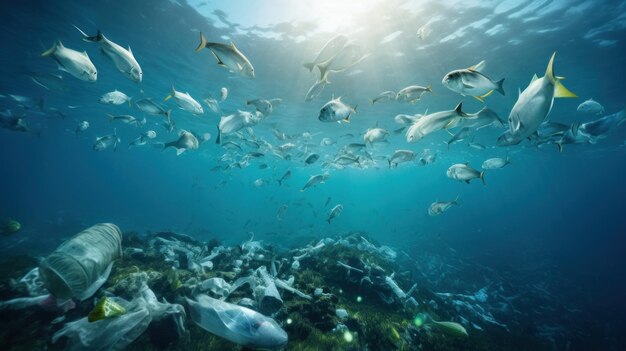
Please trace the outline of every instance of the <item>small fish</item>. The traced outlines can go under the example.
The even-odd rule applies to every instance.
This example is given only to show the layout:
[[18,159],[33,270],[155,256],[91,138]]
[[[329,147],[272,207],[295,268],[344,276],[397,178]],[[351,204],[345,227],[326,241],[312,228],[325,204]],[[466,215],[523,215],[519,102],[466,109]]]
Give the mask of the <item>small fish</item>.
[[273,106],[269,100],[261,99],[255,99],[253,100],[247,100],[245,101],[245,105],[254,105],[257,111],[261,113],[265,116],[271,114],[273,110]]
[[458,202],[459,196],[457,195],[456,199],[452,201],[446,202],[434,202],[429,206],[428,211],[429,216],[436,216],[441,214],[445,212],[453,206],[458,206]]
[[222,87],[220,90],[220,102],[224,102],[227,99],[228,95],[228,89],[226,87]]
[[384,91],[374,98],[369,100],[372,105],[376,103],[384,103],[388,102],[393,101],[396,99],[396,92],[392,91]]
[[604,114],[604,107],[599,103],[595,101],[592,98],[582,103],[577,107],[577,111],[580,113],[587,114],[592,114],[599,115]]
[[324,80],[320,80],[318,81],[312,85],[306,94],[305,99],[306,102],[310,101],[318,97],[328,83]]
[[129,149],[134,146],[142,146],[146,144],[147,140],[156,138],[157,135],[155,131],[151,130],[148,130],[140,135],[137,139],[134,140],[129,143]]
[[311,176],[303,187],[300,191],[303,192],[308,188],[317,186],[318,184],[323,183],[330,177],[329,173],[323,173],[325,174]]
[[83,132],[88,129],[90,125],[88,121],[83,121],[79,122],[75,130],[75,134],[77,134],[81,132]]
[[221,114],[221,110],[218,101],[210,97],[208,99],[207,97],[204,101],[207,105],[213,112],[217,114]]
[[257,178],[253,183],[253,184],[255,187],[259,187],[263,186],[267,184],[267,182],[261,178]]
[[318,154],[311,154],[305,159],[305,163],[309,165],[315,163],[320,157],[320,155]]
[[424,87],[416,85],[409,86],[402,89],[396,94],[396,100],[399,102],[403,102],[414,103],[420,100],[424,93],[428,92],[432,92],[432,84],[427,87]]
[[181,109],[191,113],[195,115],[201,115],[205,113],[200,103],[193,99],[189,93],[184,93],[177,91],[172,87],[170,94],[163,100],[166,101],[173,98],[175,102],[179,107]]
[[245,55],[236,47],[234,43],[228,44],[208,42],[201,32],[200,34],[200,43],[195,51],[197,52],[205,48],[210,50],[217,61],[218,65],[226,68],[230,71],[240,75],[251,79],[255,77],[255,72],[253,66]]
[[500,158],[498,157],[485,160],[482,165],[482,168],[486,170],[499,169],[504,167],[509,164],[510,164],[510,160],[508,156],[505,158]]
[[170,147],[174,147],[176,150],[176,156],[180,155],[187,150],[194,150],[199,148],[199,142],[195,135],[185,130],[180,130],[179,139],[164,144],[163,149],[169,148]]
[[280,221],[282,220],[284,215],[288,208],[288,206],[287,205],[283,205],[278,208],[276,216],[276,219]]
[[407,162],[415,160],[416,156],[416,155],[413,151],[409,150],[396,150],[389,160],[388,158],[389,168],[395,168],[400,163]]
[[485,185],[484,172],[480,172],[474,169],[467,163],[463,163],[461,164],[455,164],[448,168],[447,173],[446,173],[449,178],[463,182],[469,184],[472,179],[480,179]]
[[84,81],[93,82],[97,81],[97,70],[91,61],[87,53],[85,52],[80,52],[64,47],[62,43],[57,40],[51,48],[41,54],[41,56],[54,58],[53,59],[57,62],[59,69],[66,72],[75,77]]
[[83,36],[83,40],[89,42],[94,42],[99,43],[102,51],[114,64],[116,68],[128,78],[137,83],[142,82],[143,73],[130,48],[127,50],[106,38],[99,30],[95,36],[90,36],[86,34],[80,29],[78,27],[74,26]]
[[91,323],[109,318],[112,318],[120,316],[126,313],[125,308],[106,296],[99,300],[99,301],[94,308],[88,315],[88,322]]
[[485,150],[486,148],[487,147],[479,143],[473,142],[469,142],[468,145],[470,147],[477,150]]
[[407,143],[412,143],[421,139],[425,136],[433,132],[443,129],[447,129],[455,127],[464,118],[468,118],[472,117],[462,111],[462,102],[456,106],[454,110],[436,112],[419,118],[418,120],[407,129],[406,136]]
[[144,125],[146,123],[146,119],[139,120],[136,118],[130,115],[121,115],[115,116],[108,114],[107,114],[109,122],[119,121],[120,122],[136,126]]
[[364,135],[364,141],[366,145],[370,145],[370,146],[375,143],[382,142],[386,141],[387,136],[390,135],[388,131],[382,128],[375,128],[371,129],[368,129]]
[[283,181],[284,181],[290,178],[292,174],[290,170],[287,170],[279,180],[277,180],[279,186],[282,186]]
[[324,207],[327,207],[331,200],[331,197],[328,197],[324,205]]
[[342,102],[341,96],[326,103],[321,109],[319,114],[318,119],[323,122],[344,122],[348,123],[352,114],[356,112],[357,105],[353,107]]
[[497,91],[504,96],[505,92],[503,88],[504,79],[494,82],[488,77],[481,73],[485,65],[484,61],[483,61],[469,68],[451,71],[444,76],[442,83],[447,88],[464,96],[471,96],[484,103],[484,99],[495,91]]
[[343,48],[349,39],[343,35],[337,35],[326,42],[325,44],[312,62],[306,63],[303,66],[312,72],[315,66],[321,63],[325,62],[329,60],[339,53]]
[[338,204],[331,209],[328,216],[327,221],[330,225],[332,219],[336,218],[337,217],[342,213],[343,209],[343,205],[339,204]]
[[135,104],[141,111],[153,115],[164,115],[169,121],[171,114],[171,110],[165,110],[162,106],[155,102],[150,98],[147,98],[136,101]]
[[330,138],[326,137],[324,139],[323,137],[321,141],[320,142],[320,146],[328,146],[337,143]]
[[122,92],[118,91],[119,90],[114,90],[114,91],[106,93],[100,97],[99,102],[105,104],[120,105],[126,103],[130,106],[131,106],[131,98]]
[[13,219],[7,219],[3,224],[1,232],[2,235],[7,236],[14,234],[21,230],[22,226],[21,223]]
[[119,137],[118,137],[116,133],[116,129],[114,129],[114,133],[100,137],[97,138],[96,141],[93,146],[93,149],[97,151],[102,151],[112,146],[114,151],[116,151],[117,144],[121,141]]

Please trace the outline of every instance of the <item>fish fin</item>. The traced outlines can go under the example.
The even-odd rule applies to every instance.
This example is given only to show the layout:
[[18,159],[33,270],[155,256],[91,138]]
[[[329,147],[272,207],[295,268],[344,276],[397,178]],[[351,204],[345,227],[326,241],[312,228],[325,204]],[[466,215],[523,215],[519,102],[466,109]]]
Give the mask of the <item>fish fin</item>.
[[457,195],[455,199],[455,200],[452,201],[453,204],[458,205],[459,205],[459,202],[458,202],[460,195]]
[[350,115],[348,115],[345,119],[341,120],[346,123],[350,123]]
[[462,111],[462,102],[458,102],[460,103],[455,107],[454,111],[460,116],[466,117],[468,115]]
[[483,60],[478,63],[472,66],[467,68],[469,70],[476,72],[480,72],[483,70],[484,70],[486,64],[485,60]]
[[243,66],[239,63],[236,63],[237,67],[239,71],[240,72],[244,71],[243,70]]
[[168,101],[170,99],[174,96],[176,91],[175,90],[174,86],[172,86],[172,89],[171,93],[164,98],[164,101]]
[[484,171],[480,172],[480,173],[479,177],[483,184],[484,185],[486,185],[484,175],[485,175],[485,171]]
[[110,114],[107,114],[108,118],[108,121],[111,122],[114,120],[114,116]]
[[55,41],[51,48],[45,51],[40,55],[44,57],[54,54],[59,46],[63,46],[61,42],[58,40],[56,41]]
[[482,103],[484,103],[484,98],[481,96],[473,96],[473,97]]
[[103,39],[103,35],[102,35],[100,30],[98,30],[96,35],[94,36],[90,36],[83,31],[81,29],[74,25],[71,25],[75,28],[80,32],[83,37],[83,40],[87,42],[98,42],[102,40]]
[[185,152],[187,150],[184,148],[177,148],[176,151],[176,155],[178,156]]
[[518,87],[518,97],[519,99],[519,95],[520,97],[522,93],[521,88]]
[[554,97],[557,98],[577,98],[578,96],[572,92],[567,89],[560,81],[561,80],[556,80],[555,82],[555,86]]
[[357,109],[358,105],[355,105],[352,109],[352,113],[357,113]]
[[538,79],[539,79],[537,75],[538,74],[534,74],[532,78],[531,77],[531,82],[529,83],[532,83]]
[[467,184],[470,184],[470,181],[468,180],[463,181]]
[[204,36],[201,31],[200,36],[200,43],[196,49],[194,50],[197,52],[205,48],[206,48],[207,42],[206,38]]
[[219,127],[219,125],[217,126],[218,132],[218,134],[216,140],[216,144],[221,144],[221,131]]
[[311,73],[315,66],[315,63],[311,62],[309,63],[305,63],[302,65],[310,71]]
[[562,140],[560,140],[555,143],[557,146],[560,153],[564,152],[563,151],[563,144]]
[[169,123],[170,119],[172,110],[171,109],[165,112],[167,113],[165,114],[168,121]]
[[544,77],[546,77],[554,84],[555,84],[557,80],[556,79],[554,76],[553,69],[553,63],[555,58],[556,52],[554,52],[550,59],[544,75]]
[[503,86],[504,78],[503,78],[497,82],[496,83],[497,88],[494,90],[496,90],[501,94],[504,96],[505,96],[505,92]]
[[427,86],[429,87],[426,87],[426,91],[428,91],[432,93],[432,83]]

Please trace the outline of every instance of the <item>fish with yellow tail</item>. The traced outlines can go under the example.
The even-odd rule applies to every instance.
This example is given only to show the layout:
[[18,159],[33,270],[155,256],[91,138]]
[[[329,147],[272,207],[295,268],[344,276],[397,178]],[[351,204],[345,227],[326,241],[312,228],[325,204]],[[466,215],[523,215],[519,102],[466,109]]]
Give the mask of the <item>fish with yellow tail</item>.
[[513,107],[508,118],[509,129],[498,138],[497,145],[503,146],[515,145],[536,133],[539,126],[548,119],[555,98],[573,98],[578,97],[562,85],[561,81],[565,78],[554,75],[553,67],[556,51],[552,56],[549,62],[544,76],[540,78],[535,76],[527,88],[521,92],[517,101]]

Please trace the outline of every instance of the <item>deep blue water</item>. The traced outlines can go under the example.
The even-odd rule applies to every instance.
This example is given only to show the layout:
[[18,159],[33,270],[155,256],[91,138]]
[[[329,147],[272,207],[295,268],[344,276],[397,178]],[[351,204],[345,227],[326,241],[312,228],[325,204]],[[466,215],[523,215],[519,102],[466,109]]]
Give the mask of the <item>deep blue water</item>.
[[[315,20],[289,22],[271,13],[280,3],[231,5],[213,1],[205,5],[157,1],[102,1],[4,2],[0,5],[3,46],[0,57],[0,110],[25,116],[38,135],[0,129],[0,217],[18,219],[24,227],[18,234],[3,238],[2,257],[17,253],[44,255],[66,238],[94,223],[110,221],[129,231],[176,230],[203,239],[217,238],[233,245],[250,236],[288,247],[352,231],[362,231],[378,241],[417,256],[426,251],[444,254],[452,249],[467,260],[519,278],[518,284],[543,284],[568,306],[583,311],[578,318],[605,322],[605,335],[587,336],[604,340],[604,349],[624,347],[615,331],[624,326],[626,275],[624,254],[626,226],[623,207],[625,195],[626,125],[619,126],[594,145],[567,145],[561,154],[553,144],[535,148],[527,140],[514,147],[495,147],[496,138],[503,130],[486,128],[476,133],[474,139],[489,148],[476,151],[463,142],[447,147],[448,133],[442,130],[409,145],[402,135],[389,135],[389,143],[372,147],[373,156],[390,156],[395,149],[432,150],[439,155],[434,163],[423,167],[410,162],[389,170],[386,161],[378,158],[376,167],[336,169],[321,167],[345,144],[362,141],[362,133],[376,125],[390,131],[398,128],[393,116],[451,109],[462,100],[464,111],[475,112],[488,105],[505,120],[517,98],[517,88],[525,89],[534,73],[542,75],[552,52],[556,51],[555,70],[579,99],[556,99],[549,120],[569,124],[598,118],[576,112],[577,105],[590,98],[601,102],[607,115],[624,110],[626,34],[624,1],[508,1],[504,7],[482,2],[383,2],[356,14],[350,25],[332,32],[316,30]],[[136,107],[98,104],[99,96],[116,88],[134,98],[151,97],[161,102],[173,86],[201,101],[210,95],[217,97],[221,87],[229,88],[229,98],[220,105],[225,115],[240,109],[252,110],[243,100],[258,98],[281,98],[284,102],[254,128],[255,135],[276,147],[284,143],[273,136],[272,127],[299,137],[289,140],[304,150],[302,132],[312,133],[314,145],[327,136],[338,142],[334,146],[310,148],[323,157],[313,165],[305,165],[297,150],[290,161],[267,155],[243,169],[213,170],[222,154],[231,152],[214,143],[219,117],[202,102],[206,113],[198,118],[167,102],[178,128],[211,133],[213,139],[180,156],[148,146],[127,149],[126,144],[148,128],[157,131],[157,141],[166,142],[178,137],[160,126],[162,117],[145,115],[149,123],[141,128],[107,122],[106,113],[144,116]],[[370,56],[345,72],[330,75],[332,83],[314,101],[304,103],[304,96],[317,77],[301,66],[313,58],[322,45],[335,34],[344,34],[367,49]],[[446,89],[440,82],[445,73],[472,65],[486,59],[489,78],[505,78],[506,97],[495,93],[484,104]],[[145,74],[140,85],[126,79],[98,49],[98,45],[82,41],[73,24],[93,35],[99,28],[110,40],[132,49]],[[39,56],[58,38],[66,46],[87,53],[99,71],[97,83],[84,82],[57,70],[53,60]],[[199,31],[213,41],[233,41],[255,66],[255,80],[238,77],[218,66],[208,50],[196,53]],[[468,185],[445,177],[448,166],[466,161],[477,168],[487,158],[509,154],[512,163],[505,168],[486,172],[486,186],[475,180]],[[367,100],[386,90],[396,90],[412,84],[433,85],[433,91],[416,104],[369,104]],[[334,96],[359,107],[350,124],[322,123],[317,118],[320,107]],[[34,73],[61,73],[65,91],[44,90],[27,77]],[[94,138],[111,133],[115,126],[122,141],[117,150],[93,151]],[[427,208],[433,201],[453,200],[458,194],[460,205],[437,217],[428,217]],[[20,108],[7,94],[44,100],[44,110]],[[300,192],[309,175],[331,173],[325,184]],[[228,26],[214,14],[222,8],[234,21],[243,17],[248,23]],[[432,33],[424,40],[417,39],[415,30],[432,18]],[[329,225],[326,221],[329,209],[336,204],[343,204],[344,212]],[[74,135],[74,128],[83,119],[92,125],[85,133]],[[281,187],[275,182],[289,169],[293,174]],[[278,207],[289,205],[282,221],[275,220]],[[384,37],[400,30],[398,38],[381,44]],[[255,21],[275,23],[254,30]],[[252,183],[260,178],[268,184],[257,188]],[[67,115],[62,119],[52,108]],[[351,132],[355,138],[341,138]]]

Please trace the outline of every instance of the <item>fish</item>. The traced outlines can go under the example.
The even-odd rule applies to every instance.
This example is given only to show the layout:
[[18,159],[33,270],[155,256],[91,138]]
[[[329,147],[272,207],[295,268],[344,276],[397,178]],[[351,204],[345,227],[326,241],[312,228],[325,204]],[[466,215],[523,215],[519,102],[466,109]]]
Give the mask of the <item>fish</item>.
[[415,160],[416,156],[416,155],[413,151],[409,150],[396,150],[393,154],[388,160],[389,168],[396,168],[399,163],[408,162]]
[[510,159],[507,154],[506,158],[495,157],[497,158],[492,158],[488,159],[483,162],[482,167],[485,170],[499,169],[504,167],[509,164],[511,163]]
[[288,206],[286,205],[282,205],[277,209],[276,218],[276,219],[280,221],[282,220],[284,215],[288,208]]
[[504,78],[496,82],[494,82],[480,71],[484,70],[485,61],[481,61],[480,63],[465,69],[454,70],[446,74],[442,80],[442,84],[449,89],[464,96],[471,96],[484,103],[484,99],[495,91],[500,92],[504,97],[505,93],[503,86]]
[[153,115],[164,115],[169,121],[171,114],[171,110],[166,110],[159,104],[155,102],[150,98],[145,98],[135,102],[135,105],[143,112]]
[[612,129],[624,123],[626,119],[626,110],[622,110],[622,111],[603,117],[593,121],[587,122],[581,124],[579,130],[584,133],[594,137],[602,136],[608,132]]
[[320,155],[318,154],[313,153],[306,157],[305,162],[305,163],[309,165],[315,163],[320,157]]
[[110,298],[105,296],[99,300],[95,307],[89,312],[88,317],[88,322],[91,323],[109,318],[117,317],[126,313],[126,309],[122,306]]
[[132,81],[138,83],[142,82],[143,72],[139,64],[135,58],[129,46],[128,50],[106,38],[98,29],[96,36],[90,36],[77,27],[73,26],[83,35],[83,41],[99,43],[102,51],[114,64],[116,68]]
[[255,99],[253,100],[245,100],[245,105],[253,105],[256,109],[256,110],[260,112],[265,116],[266,116],[272,113],[273,109],[273,105],[272,104],[269,100],[263,99]]
[[338,204],[331,209],[328,216],[327,221],[330,225],[332,219],[336,218],[337,217],[342,214],[343,209],[343,205],[339,204]]
[[200,43],[195,50],[197,52],[205,48],[209,49],[217,61],[218,65],[227,69],[232,72],[244,77],[251,79],[255,78],[255,71],[249,59],[236,47],[234,43],[227,44],[212,42],[208,42],[201,32],[200,35]]
[[455,127],[463,118],[469,118],[470,116],[462,111],[462,101],[455,108],[454,110],[437,112],[421,117],[406,130],[406,140],[409,144],[415,142],[421,139],[425,136],[433,132],[443,129],[447,129]]
[[341,35],[337,35],[332,38],[328,40],[317,55],[313,61],[303,64],[311,73],[315,67],[319,64],[325,62],[329,60],[339,53],[339,51],[343,49],[348,40],[347,36]]
[[468,145],[470,147],[477,150],[485,150],[486,148],[487,147],[479,143],[473,142],[469,142]]
[[461,124],[464,127],[472,128],[478,130],[491,126],[497,128],[505,128],[505,123],[496,112],[486,107],[485,107],[475,114],[471,114],[470,118],[464,119]]
[[77,134],[81,132],[83,132],[88,129],[90,125],[88,121],[83,121],[79,122],[75,130],[75,134]]
[[155,131],[151,130],[148,130],[140,135],[139,137],[130,142],[128,147],[129,149],[134,146],[142,146],[146,144],[147,140],[156,138],[157,135]]
[[116,116],[108,114],[107,114],[109,122],[118,121],[123,123],[132,125],[136,126],[145,125],[146,121],[145,117],[141,120],[138,120],[138,119],[130,115],[120,115]]
[[399,124],[408,125],[410,125],[416,122],[419,118],[423,117],[423,115],[415,115],[399,114],[394,117],[394,121]]
[[220,90],[220,102],[224,102],[227,99],[228,95],[228,89],[226,87],[222,87]]
[[304,192],[308,188],[317,186],[318,184],[323,183],[330,177],[330,173],[323,173],[325,174],[311,176],[303,187],[300,191],[300,192]]
[[290,170],[287,170],[280,179],[277,180],[279,186],[282,186],[283,182],[291,177],[292,173]]
[[432,92],[432,84],[427,87],[424,87],[416,85],[408,86],[400,90],[396,95],[396,100],[399,102],[403,102],[414,103],[420,100],[423,94],[427,92]]
[[207,105],[213,112],[217,114],[221,114],[221,110],[218,101],[214,99],[209,97],[210,98],[206,98],[204,101]]
[[450,145],[461,141],[465,139],[471,134],[471,130],[467,127],[462,127],[458,132],[454,134],[450,140],[446,142],[449,150],[450,146]]
[[578,97],[562,85],[561,80],[564,78],[555,76],[553,70],[553,64],[556,53],[555,51],[549,61],[544,77],[540,78],[534,77],[528,87],[521,93],[513,107],[508,117],[509,129],[498,138],[497,145],[502,146],[506,146],[519,144],[523,140],[536,133],[539,126],[546,121],[551,110],[555,98],[573,98]]
[[57,63],[59,69],[81,80],[91,82],[97,81],[97,70],[86,52],[79,52],[75,50],[67,48],[58,40],[52,45],[52,47],[41,54],[41,56],[53,58]]
[[345,154],[337,156],[332,162],[333,164],[343,166],[351,165],[356,164],[360,165],[360,158],[354,154],[348,153],[349,154]]
[[570,129],[563,134],[555,143],[557,145],[559,152],[563,152],[564,144],[596,144],[597,139],[588,134],[581,131],[577,122],[571,125]]
[[467,163],[458,163],[460,164],[455,164],[448,168],[447,173],[446,173],[449,178],[463,182],[469,184],[472,179],[479,179],[485,184],[484,176],[485,172],[484,171],[480,172],[474,169]]
[[396,100],[396,97],[397,93],[393,91],[384,91],[371,100],[370,98],[370,102],[373,106],[376,103],[384,103]]
[[324,205],[324,207],[327,207],[331,200],[331,197],[327,197],[327,199]]
[[328,83],[326,81],[322,80],[318,80],[317,82],[312,85],[306,94],[305,99],[306,102],[311,101],[319,96],[325,87]]
[[591,98],[581,103],[577,108],[578,113],[589,114],[601,115],[605,113],[604,108],[601,104],[593,100],[593,98]]
[[366,145],[372,145],[373,143],[382,142],[386,141],[387,136],[390,135],[388,131],[382,128],[374,128],[372,129],[368,129],[364,135],[364,141]]
[[421,39],[422,40],[426,39],[430,34],[432,31],[432,30],[429,23],[427,23],[418,28],[416,35],[417,33],[417,37]]
[[222,116],[218,125],[218,135],[216,139],[216,144],[221,144],[222,135],[232,134],[246,127],[255,125],[259,122],[261,118],[257,115],[250,113],[250,112],[238,110],[238,111],[230,115],[226,116]]
[[15,117],[9,116],[11,117],[0,118],[0,127],[9,130],[19,132],[29,133],[34,131],[30,127],[25,117]]
[[323,122],[344,122],[349,123],[351,115],[356,112],[357,107],[356,105],[353,107],[342,102],[340,97],[331,100],[322,106],[319,114],[318,119]]
[[259,187],[263,186],[267,184],[267,182],[261,178],[257,178],[253,183],[253,186],[258,187]]
[[130,106],[131,106],[131,98],[122,92],[118,91],[119,90],[115,90],[111,92],[109,92],[104,94],[100,97],[99,102],[105,104],[120,105],[126,103]]
[[193,150],[198,149],[199,145],[199,141],[193,133],[181,129],[179,135],[179,139],[164,144],[163,148],[164,150],[170,147],[174,147],[176,150],[176,156],[180,155],[187,150]]
[[55,91],[64,92],[68,90],[68,88],[65,84],[62,75],[55,74],[49,73],[41,73],[43,74],[35,73],[30,73],[26,75],[36,84],[41,87],[49,91]]
[[440,202],[438,201],[434,202],[429,206],[428,211],[429,216],[436,216],[441,214],[445,212],[453,206],[458,206],[458,202],[459,196],[457,195],[456,199],[452,201],[444,202]]
[[320,146],[327,146],[335,144],[336,142],[330,138],[326,137],[324,137],[320,142]]
[[364,52],[364,48],[358,45],[352,44],[343,47],[339,53],[328,60],[317,65],[320,72],[320,81],[324,81],[329,84],[328,76],[330,72],[335,72],[335,73],[344,71],[358,63],[369,55]]
[[116,133],[116,129],[115,128],[113,134],[111,134],[96,138],[96,142],[94,143],[93,148],[96,151],[102,151],[112,146],[114,151],[116,151],[117,145],[121,140],[120,139],[117,135]]
[[18,232],[22,229],[22,227],[21,223],[16,220],[10,218],[6,220],[5,220],[2,226],[1,232],[0,233],[4,236],[8,236],[14,234]]
[[174,90],[176,89],[172,86],[170,94],[165,97],[163,101],[167,101],[172,98],[173,98],[175,102],[179,107],[181,109],[191,113],[195,115],[200,115],[205,113],[200,103],[195,100],[191,96],[188,92],[184,93]]

